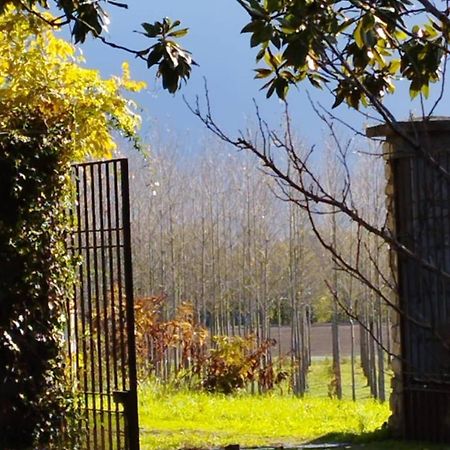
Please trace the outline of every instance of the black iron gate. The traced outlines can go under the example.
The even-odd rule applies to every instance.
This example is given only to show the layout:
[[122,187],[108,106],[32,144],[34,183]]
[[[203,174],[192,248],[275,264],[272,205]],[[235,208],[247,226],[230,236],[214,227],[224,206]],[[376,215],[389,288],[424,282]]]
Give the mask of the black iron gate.
[[81,412],[84,420],[80,421],[80,434],[83,440],[83,448],[95,450],[100,449],[139,450],[139,443],[133,297],[131,255],[128,167],[126,158],[107,161],[80,164],[73,166],[73,177],[76,188],[76,200],[73,212],[74,220],[74,229],[69,245],[72,252],[78,258],[77,275],[74,298],[68,309],[66,332],[68,354],[73,382],[80,396]]

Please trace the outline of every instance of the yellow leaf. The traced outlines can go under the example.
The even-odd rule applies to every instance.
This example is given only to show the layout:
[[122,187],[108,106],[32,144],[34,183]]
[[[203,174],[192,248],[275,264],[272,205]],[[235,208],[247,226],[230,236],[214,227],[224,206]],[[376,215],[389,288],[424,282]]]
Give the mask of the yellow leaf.
[[124,97],[124,93],[139,91],[145,87],[145,83],[132,81],[128,64],[123,64],[123,75],[109,79],[102,79],[98,71],[81,67],[82,58],[76,54],[75,48],[69,43],[57,37],[49,25],[34,16],[9,7],[0,18],[0,103],[2,107],[0,111],[0,125],[12,131],[17,125],[17,115],[20,110],[25,121],[29,111],[38,112],[42,120],[49,128],[62,126],[68,131],[67,142],[63,150],[67,159],[72,161],[85,159],[87,156],[104,157],[110,156],[115,147],[112,132],[116,130],[128,137],[136,136],[140,121],[135,104]]

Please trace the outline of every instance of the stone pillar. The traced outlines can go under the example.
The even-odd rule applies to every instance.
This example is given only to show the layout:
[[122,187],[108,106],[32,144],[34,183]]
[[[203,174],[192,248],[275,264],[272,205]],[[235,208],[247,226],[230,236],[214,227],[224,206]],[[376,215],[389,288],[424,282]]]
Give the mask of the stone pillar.
[[392,361],[393,377],[390,403],[392,411],[389,426],[395,435],[415,439],[445,442],[450,442],[450,346],[446,344],[447,334],[450,338],[450,282],[443,273],[450,273],[450,118],[434,118],[427,121],[398,122],[394,129],[387,124],[367,129],[368,137],[385,137],[383,151],[386,162],[386,194],[389,232],[410,254],[392,249],[391,262],[398,289],[392,300],[403,313],[394,315],[392,322],[392,351],[399,356]]
[[[391,351],[394,355],[391,360],[391,369],[393,373],[391,384],[390,407],[392,414],[389,419],[389,427],[396,437],[402,437],[404,433],[403,386],[401,356],[401,315],[392,310],[391,317]],[[387,227],[392,236],[395,236],[395,211],[393,171],[388,156],[392,154],[392,145],[386,141],[383,145],[383,152],[386,157],[385,173],[386,189],[385,187],[387,218]],[[389,257],[390,267],[394,276],[397,274],[398,270],[396,253],[391,248]],[[400,301],[399,299],[398,292],[391,291],[392,298],[390,299],[392,303],[398,305]]]

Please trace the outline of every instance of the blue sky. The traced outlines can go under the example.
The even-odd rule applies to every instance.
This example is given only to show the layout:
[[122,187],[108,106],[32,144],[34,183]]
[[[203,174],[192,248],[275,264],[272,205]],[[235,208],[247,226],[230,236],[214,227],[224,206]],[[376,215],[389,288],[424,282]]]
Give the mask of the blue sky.
[[[187,108],[183,100],[182,95],[192,102],[198,94],[202,98],[204,77],[208,83],[214,114],[219,124],[232,134],[255,122],[253,98],[257,103],[265,119],[274,127],[281,125],[283,107],[277,98],[265,99],[264,93],[259,91],[262,83],[253,79],[254,60],[256,51],[250,48],[248,35],[241,35],[240,30],[248,21],[247,13],[233,0],[199,0],[185,1],[178,0],[152,1],[128,0],[129,10],[112,8],[108,39],[139,49],[147,47],[149,41],[132,31],[139,30],[142,22],[152,22],[166,16],[175,19],[180,19],[183,25],[190,28],[190,34],[182,40],[182,45],[192,51],[194,59],[199,63],[199,67],[194,67],[191,80],[174,96],[163,90],[159,81],[155,80],[155,71],[148,70],[143,61],[134,59],[125,53],[108,48],[92,39],[82,47],[88,66],[99,69],[104,76],[120,73],[121,62],[129,60],[133,78],[147,81],[148,89],[136,97],[143,110],[144,134],[157,121],[162,129],[174,131],[186,138],[186,145],[194,147],[200,138],[206,134],[203,125]],[[320,92],[305,84],[290,94],[289,100],[295,132],[310,144],[317,144],[324,140],[326,130],[311,108],[305,93],[306,88],[326,109],[331,107],[333,100],[329,94]],[[411,111],[419,114],[419,106],[409,102],[406,82],[401,82],[398,94],[388,102],[399,119],[406,119]],[[363,129],[365,119],[342,105],[334,112],[357,128]],[[437,113],[445,116],[447,100]]]

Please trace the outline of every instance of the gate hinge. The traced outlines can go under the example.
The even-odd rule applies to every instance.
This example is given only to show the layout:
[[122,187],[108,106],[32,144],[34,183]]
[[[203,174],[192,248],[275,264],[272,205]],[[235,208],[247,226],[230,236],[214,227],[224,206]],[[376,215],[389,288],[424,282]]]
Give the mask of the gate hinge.
[[116,403],[120,403],[124,405],[126,405],[129,401],[130,395],[130,391],[113,391],[113,399]]

